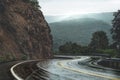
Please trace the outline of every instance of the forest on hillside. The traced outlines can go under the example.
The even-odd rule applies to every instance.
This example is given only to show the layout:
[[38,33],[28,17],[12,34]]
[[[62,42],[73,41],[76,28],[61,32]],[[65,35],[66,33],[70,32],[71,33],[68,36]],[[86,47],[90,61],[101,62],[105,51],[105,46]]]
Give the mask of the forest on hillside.
[[[100,30],[92,33],[92,37],[89,43],[87,44],[89,45],[82,45],[79,43],[70,41],[66,42],[63,44],[59,46],[59,51],[57,52],[56,50],[55,54],[59,54],[72,55],[101,55],[113,57],[117,56],[118,57],[120,56],[119,51],[120,53],[120,26],[118,22],[119,20],[120,22],[119,14],[120,16],[120,12],[118,9],[118,12],[114,13],[114,17],[115,17],[111,22],[112,26],[111,24],[111,27],[108,32],[104,31],[105,29],[105,27],[101,27],[104,29],[102,30]],[[98,24],[98,28],[100,27],[99,24],[90,21],[90,24],[97,24],[93,26],[97,26]],[[68,27],[68,25],[72,25],[76,26],[76,24],[69,23],[65,23]],[[86,24],[84,23],[85,26],[87,24],[89,27],[89,24],[86,20]],[[108,37],[107,33],[109,32],[110,33]],[[114,40],[111,43],[110,39]],[[86,33],[90,34],[86,31],[85,33]],[[81,22],[78,24],[81,25]],[[104,22],[103,25],[104,26],[105,26]],[[84,30],[82,29],[78,31]],[[69,30],[70,32],[73,30]],[[77,20],[76,23],[78,23],[77,21],[79,20]],[[72,32],[71,35],[73,35]],[[62,25],[61,23],[60,25]],[[106,25],[108,25],[107,23]],[[89,29],[88,27],[87,29]],[[89,19],[88,20],[89,22]]]

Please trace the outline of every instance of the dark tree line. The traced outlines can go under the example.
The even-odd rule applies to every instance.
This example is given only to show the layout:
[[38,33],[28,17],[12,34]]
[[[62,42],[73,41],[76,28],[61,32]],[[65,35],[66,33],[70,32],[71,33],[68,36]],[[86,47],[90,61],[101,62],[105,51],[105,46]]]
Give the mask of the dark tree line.
[[70,42],[66,42],[66,43],[62,45],[59,47],[59,51],[62,53],[69,53],[67,54],[73,53],[74,54],[80,52],[80,50],[81,46],[75,43]]
[[89,45],[87,46],[81,46],[80,44],[69,42],[67,42],[59,47],[59,49],[60,53],[64,53],[75,54],[81,54],[86,55],[93,52],[96,52],[96,50],[104,49],[108,48],[108,46],[109,42],[105,32],[101,31],[96,31],[98,32],[93,33],[91,41]]
[[113,26],[113,29],[112,27],[111,32],[113,36],[112,37],[114,41],[113,44],[113,48],[117,49],[117,50],[119,53],[118,55],[120,56],[120,10],[117,10],[119,11],[114,13],[114,18],[112,22]]

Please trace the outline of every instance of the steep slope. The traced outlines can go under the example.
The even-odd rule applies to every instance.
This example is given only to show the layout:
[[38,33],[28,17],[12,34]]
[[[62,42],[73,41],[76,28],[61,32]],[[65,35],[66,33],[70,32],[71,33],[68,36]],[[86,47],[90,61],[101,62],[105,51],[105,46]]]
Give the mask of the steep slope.
[[12,59],[20,59],[24,57],[26,57],[32,59],[44,58],[48,58],[52,56],[52,50],[51,52],[52,46],[52,37],[50,33],[50,29],[46,21],[45,20],[43,15],[41,11],[30,3],[25,1],[26,0],[0,0],[0,58],[5,59],[11,60]]
[[80,44],[85,45],[89,44],[90,40],[91,40],[92,34],[93,33],[97,31],[100,31],[101,30],[106,32],[108,37],[109,37],[110,41],[111,41],[110,29],[113,27],[109,24],[101,20],[97,20],[92,18],[80,18],[78,19],[68,20],[59,22],[51,23],[50,25],[53,37],[54,43],[54,48],[57,48],[64,43],[68,41],[76,42]]

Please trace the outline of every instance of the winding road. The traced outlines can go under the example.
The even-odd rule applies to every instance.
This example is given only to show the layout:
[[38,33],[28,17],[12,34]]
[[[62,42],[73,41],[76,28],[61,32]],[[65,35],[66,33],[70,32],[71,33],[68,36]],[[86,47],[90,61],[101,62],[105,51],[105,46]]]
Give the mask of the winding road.
[[91,59],[90,57],[86,57],[84,56],[78,59],[66,59],[62,60],[56,59],[45,61],[44,61],[37,63],[37,66],[41,69],[45,71],[45,74],[41,76],[43,76],[46,80],[120,80],[120,72],[115,72],[117,71],[103,69],[99,68],[91,67],[85,64],[90,64],[88,63],[92,60]]

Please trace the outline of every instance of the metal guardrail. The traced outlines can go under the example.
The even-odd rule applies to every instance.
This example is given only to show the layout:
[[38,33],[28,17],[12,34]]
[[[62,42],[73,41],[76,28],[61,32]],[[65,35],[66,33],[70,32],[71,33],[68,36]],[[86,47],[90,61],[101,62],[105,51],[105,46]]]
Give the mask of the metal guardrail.
[[10,71],[14,78],[18,80],[25,80],[23,78],[18,75],[15,71],[15,69],[16,67],[21,65],[21,64],[29,62],[35,61],[37,60],[28,60],[30,61],[25,61],[18,63],[14,65],[10,68]]
[[104,59],[99,62],[98,63],[99,65],[103,65],[102,66],[111,68],[115,69],[120,70],[120,59]]

